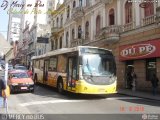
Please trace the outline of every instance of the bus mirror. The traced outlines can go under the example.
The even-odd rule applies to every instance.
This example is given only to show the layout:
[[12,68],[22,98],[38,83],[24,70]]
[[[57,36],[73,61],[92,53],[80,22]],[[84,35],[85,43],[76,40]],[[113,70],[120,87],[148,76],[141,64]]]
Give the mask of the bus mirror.
[[79,56],[79,64],[82,65],[83,64],[82,61],[82,56]]

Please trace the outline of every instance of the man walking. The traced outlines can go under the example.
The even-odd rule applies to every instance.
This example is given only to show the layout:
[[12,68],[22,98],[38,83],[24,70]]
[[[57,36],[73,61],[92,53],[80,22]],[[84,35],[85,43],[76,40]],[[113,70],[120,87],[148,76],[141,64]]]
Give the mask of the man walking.
[[157,90],[158,86],[158,83],[159,81],[156,75],[154,73],[153,76],[151,80],[152,85],[152,89],[153,95],[156,95]]

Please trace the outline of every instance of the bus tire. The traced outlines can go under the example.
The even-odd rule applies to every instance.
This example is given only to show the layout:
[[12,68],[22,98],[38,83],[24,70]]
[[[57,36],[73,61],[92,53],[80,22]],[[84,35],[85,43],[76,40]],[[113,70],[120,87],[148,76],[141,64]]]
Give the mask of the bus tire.
[[35,74],[34,76],[34,80],[33,78],[35,84],[37,84],[37,74]]
[[58,79],[57,87],[57,91],[62,94],[63,94],[64,91],[63,86],[63,80],[61,78],[59,81]]

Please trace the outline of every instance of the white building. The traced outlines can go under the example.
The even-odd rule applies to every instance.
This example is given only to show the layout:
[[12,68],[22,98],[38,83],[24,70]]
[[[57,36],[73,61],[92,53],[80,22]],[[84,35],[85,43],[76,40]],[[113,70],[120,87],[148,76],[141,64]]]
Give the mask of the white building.
[[14,17],[13,15],[12,18],[10,20],[10,24],[8,32],[8,40],[11,44],[11,42],[19,41],[21,32],[20,33],[21,29],[20,26],[21,28],[21,18],[17,16]]

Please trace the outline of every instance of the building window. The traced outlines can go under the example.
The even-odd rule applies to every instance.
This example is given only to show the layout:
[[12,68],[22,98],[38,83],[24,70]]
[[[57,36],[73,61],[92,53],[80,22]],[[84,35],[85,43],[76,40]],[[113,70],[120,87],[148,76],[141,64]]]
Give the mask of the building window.
[[81,25],[80,27],[79,25],[78,30],[78,38],[81,39],[82,35]]
[[96,32],[98,33],[100,30],[100,26],[101,22],[100,15],[98,15],[96,19]]
[[76,38],[75,37],[75,31],[76,30],[72,29],[72,39]]
[[87,21],[85,25],[85,36],[87,40],[89,37],[89,22]]
[[66,34],[66,47],[68,47],[69,35],[68,31]]
[[149,81],[152,79],[154,73],[156,76],[156,59],[147,59],[146,62],[146,80]]
[[76,6],[76,1],[73,1],[73,8],[77,7]]
[[110,9],[109,14],[109,25],[114,25],[115,24],[115,20],[114,9]]
[[86,0],[86,6],[90,6],[90,0]]
[[125,4],[125,23],[131,23],[132,21],[132,2],[127,1]]
[[79,0],[79,6],[82,7],[82,0]]
[[57,17],[56,23],[57,21],[57,28],[59,25],[59,18]]
[[70,6],[68,6],[67,9],[67,18],[69,18],[70,14]]
[[62,47],[62,37],[60,37],[60,50]]
[[63,15],[61,15],[61,28],[63,25]]
[[154,4],[153,3],[155,2],[151,2],[154,0],[150,0],[146,3],[148,3],[147,7],[144,8],[144,16],[146,17],[150,16],[154,14]]
[[55,49],[58,49],[58,40],[56,38],[55,43]]
[[54,50],[54,41],[51,41],[51,50]]
[[55,27],[55,21],[53,21],[53,27]]

